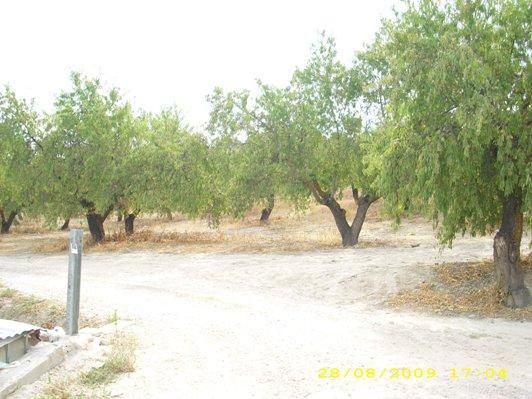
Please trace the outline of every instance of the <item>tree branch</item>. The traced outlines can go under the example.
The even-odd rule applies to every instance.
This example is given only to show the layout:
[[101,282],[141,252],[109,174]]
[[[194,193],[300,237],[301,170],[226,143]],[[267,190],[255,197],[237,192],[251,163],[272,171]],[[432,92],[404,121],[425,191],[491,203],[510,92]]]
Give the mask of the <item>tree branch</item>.
[[102,216],[103,221],[105,221],[114,208],[112,205],[104,212],[104,214]]
[[323,205],[325,205],[325,198],[321,195],[320,191],[323,192],[317,183],[317,182],[307,180],[304,183],[310,191],[311,193],[314,197],[317,202]]
[[359,193],[357,187],[356,189],[352,183],[351,188],[352,192],[354,201],[358,204],[359,197]]

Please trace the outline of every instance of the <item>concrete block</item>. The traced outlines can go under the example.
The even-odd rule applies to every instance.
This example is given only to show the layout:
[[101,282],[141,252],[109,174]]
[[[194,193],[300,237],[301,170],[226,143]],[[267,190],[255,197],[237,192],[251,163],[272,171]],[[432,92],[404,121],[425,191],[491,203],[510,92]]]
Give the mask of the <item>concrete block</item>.
[[3,399],[20,387],[34,382],[42,375],[60,363],[64,360],[63,341],[53,343],[42,342],[36,346],[31,348],[25,356],[21,358],[18,366],[0,371],[0,399]]

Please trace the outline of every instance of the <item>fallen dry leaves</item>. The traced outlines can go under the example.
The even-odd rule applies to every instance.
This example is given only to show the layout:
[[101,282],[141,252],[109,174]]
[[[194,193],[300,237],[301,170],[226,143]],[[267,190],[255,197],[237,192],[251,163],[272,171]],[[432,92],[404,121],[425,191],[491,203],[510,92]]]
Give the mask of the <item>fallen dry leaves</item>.
[[[387,300],[386,304],[393,307],[404,308],[412,308],[417,310],[434,312],[440,314],[462,314],[474,316],[502,318],[514,320],[525,320],[532,321],[532,306],[522,309],[512,309],[505,307],[495,281],[493,261],[484,261],[482,262],[454,263],[438,264],[434,266],[432,281],[422,283],[412,290],[402,291]],[[532,253],[523,258],[522,265],[525,272],[532,272]]]

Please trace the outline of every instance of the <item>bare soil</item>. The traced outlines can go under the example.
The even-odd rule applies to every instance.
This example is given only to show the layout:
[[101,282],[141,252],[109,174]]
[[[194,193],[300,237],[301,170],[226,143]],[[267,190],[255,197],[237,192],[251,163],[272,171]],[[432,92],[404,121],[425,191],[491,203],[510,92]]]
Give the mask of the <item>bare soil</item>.
[[[532,368],[530,357],[532,323],[481,318],[439,316],[394,310],[382,305],[387,298],[432,278],[434,264],[485,260],[492,254],[492,238],[460,238],[451,249],[441,250],[435,241],[429,224],[416,220],[406,223],[396,231],[377,218],[365,225],[362,241],[383,240],[377,247],[320,250],[311,252],[275,253],[219,253],[166,253],[130,249],[115,253],[89,253],[83,258],[82,313],[111,315],[116,311],[119,316],[135,321],[134,331],[140,339],[136,371],[111,386],[112,394],[125,398],[395,398],[532,398]],[[0,273],[5,284],[24,292],[59,300],[65,299],[67,262],[65,254],[45,255],[20,250],[6,251],[10,239],[1,243]],[[431,367],[439,372],[436,378],[392,379],[388,377],[359,380],[353,377],[318,379],[319,368],[336,367],[344,371],[358,367],[373,367],[377,369]],[[484,370],[490,367],[508,370],[508,379],[488,379],[483,375],[450,379],[451,367]],[[258,224],[239,234],[251,235],[266,231]]]

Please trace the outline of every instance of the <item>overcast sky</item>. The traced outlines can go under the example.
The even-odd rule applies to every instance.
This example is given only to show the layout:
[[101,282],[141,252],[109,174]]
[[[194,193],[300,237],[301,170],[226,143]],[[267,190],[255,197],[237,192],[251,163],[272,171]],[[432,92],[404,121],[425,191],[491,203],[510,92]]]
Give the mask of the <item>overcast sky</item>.
[[319,32],[323,30],[336,38],[341,59],[350,63],[355,52],[372,39],[382,17],[391,15],[396,0],[330,0],[326,1],[300,0],[203,0],[175,1],[149,0],[136,1],[102,0],[81,1],[69,0],[12,0],[0,2],[0,35],[2,42],[0,65],[0,85],[9,84],[21,97],[34,98],[39,109],[50,111],[55,97],[61,90],[69,88],[69,71],[79,71],[92,77],[100,77],[106,84],[119,87],[134,106],[155,112],[163,106],[178,105],[188,123],[200,129],[207,120],[209,110],[205,98],[216,85],[227,89],[252,88],[257,77],[269,84],[285,85],[295,67],[304,64],[309,54],[311,44],[317,40]]

